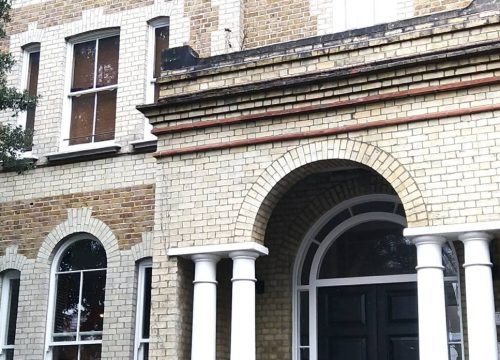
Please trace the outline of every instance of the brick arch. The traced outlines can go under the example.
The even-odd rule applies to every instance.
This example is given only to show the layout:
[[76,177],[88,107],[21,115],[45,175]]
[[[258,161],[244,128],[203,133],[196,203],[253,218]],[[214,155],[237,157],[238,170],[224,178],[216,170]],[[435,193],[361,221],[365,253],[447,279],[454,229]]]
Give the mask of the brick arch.
[[236,242],[252,241],[263,243],[266,226],[272,211],[283,194],[300,179],[321,169],[364,165],[382,176],[392,187],[401,200],[405,210],[409,226],[428,226],[428,216],[424,200],[416,182],[406,168],[394,157],[380,148],[370,144],[349,139],[328,139],[299,146],[290,150],[267,167],[248,192],[241,206],[235,226],[234,233]]
[[18,245],[10,246],[5,250],[5,255],[0,257],[0,272],[7,270],[15,270],[22,271],[27,259],[24,255],[18,254]]
[[69,236],[76,233],[87,233],[92,235],[100,241],[106,252],[108,263],[119,261],[119,249],[117,239],[113,232],[105,223],[98,219],[92,217],[91,209],[87,208],[80,208],[76,209],[68,209],[68,219],[56,226],[45,238],[40,247],[36,260],[37,267],[49,268],[51,261],[58,246],[61,242]]

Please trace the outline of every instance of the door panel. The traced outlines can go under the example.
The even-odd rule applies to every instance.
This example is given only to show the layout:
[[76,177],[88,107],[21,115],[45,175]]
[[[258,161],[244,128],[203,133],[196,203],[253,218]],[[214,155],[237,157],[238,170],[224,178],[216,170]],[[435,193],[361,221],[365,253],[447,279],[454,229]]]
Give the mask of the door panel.
[[418,329],[417,290],[416,283],[397,283],[393,284],[385,284],[354,286],[326,287],[318,287],[318,360],[418,360]]
[[396,283],[394,284],[383,284],[377,285],[377,312],[378,360],[418,360],[418,318],[417,295],[417,283]]
[[373,335],[376,331],[376,289],[372,286],[349,286],[345,287],[330,287],[318,288],[318,360],[342,359],[357,360],[376,360],[376,339]]

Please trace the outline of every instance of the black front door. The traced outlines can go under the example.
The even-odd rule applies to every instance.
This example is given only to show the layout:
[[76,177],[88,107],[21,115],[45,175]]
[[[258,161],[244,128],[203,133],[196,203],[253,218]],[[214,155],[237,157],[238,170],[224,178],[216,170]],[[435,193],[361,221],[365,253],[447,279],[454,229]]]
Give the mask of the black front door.
[[418,333],[417,290],[416,283],[393,283],[387,284],[329,287],[318,287],[318,360],[418,360]]

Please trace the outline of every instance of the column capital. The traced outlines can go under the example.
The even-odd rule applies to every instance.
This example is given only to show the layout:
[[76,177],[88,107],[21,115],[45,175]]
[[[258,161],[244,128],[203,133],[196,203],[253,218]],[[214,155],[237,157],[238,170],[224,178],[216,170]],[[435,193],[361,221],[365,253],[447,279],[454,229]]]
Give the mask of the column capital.
[[262,253],[254,250],[240,250],[236,251],[228,252],[228,256],[232,259],[241,259],[243,258],[256,260],[258,257],[262,255]]
[[458,236],[459,240],[463,242],[480,240],[481,241],[485,241],[489,242],[493,239],[493,235],[487,232],[481,231],[478,231],[474,232],[467,232],[463,233]]
[[221,258],[218,254],[204,253],[199,253],[201,254],[196,254],[190,255],[190,259],[194,262],[200,262],[204,261],[217,263],[220,259]]
[[416,236],[411,238],[411,242],[415,245],[417,246],[427,244],[436,244],[442,246],[445,242],[446,244],[447,240],[444,236],[440,235],[419,235],[421,236]]

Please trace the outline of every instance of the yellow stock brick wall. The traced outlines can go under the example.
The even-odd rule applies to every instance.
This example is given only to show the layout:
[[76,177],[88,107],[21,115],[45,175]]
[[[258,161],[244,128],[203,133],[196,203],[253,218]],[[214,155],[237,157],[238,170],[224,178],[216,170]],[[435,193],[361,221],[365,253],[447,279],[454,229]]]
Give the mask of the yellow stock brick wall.
[[11,202],[0,202],[0,253],[4,253],[7,246],[18,245],[18,253],[32,259],[35,258],[44,239],[56,226],[67,219],[67,209],[91,208],[94,217],[100,219],[110,227],[117,237],[120,248],[127,249],[141,241],[141,234],[152,230],[154,214],[154,185],[145,185],[123,188],[118,188],[101,191],[69,193],[64,195],[28,199]]

